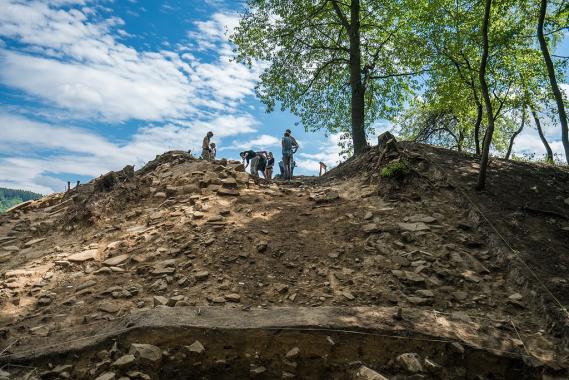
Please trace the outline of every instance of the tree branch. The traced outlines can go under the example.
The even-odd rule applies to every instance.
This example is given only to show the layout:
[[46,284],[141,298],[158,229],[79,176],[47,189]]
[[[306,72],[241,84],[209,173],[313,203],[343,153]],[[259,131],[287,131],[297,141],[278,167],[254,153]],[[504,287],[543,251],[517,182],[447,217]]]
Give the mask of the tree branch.
[[335,63],[345,63],[348,61],[342,58],[333,58],[325,63],[317,69],[314,75],[304,90],[298,97],[298,99],[302,98],[312,87],[314,83],[318,80],[322,72],[329,66]]
[[369,76],[370,79],[385,79],[395,77],[410,76],[422,74],[428,72],[433,71],[433,69],[423,69],[425,70],[420,70],[415,72],[399,73],[389,74],[383,75]]
[[370,72],[374,70],[376,66],[379,55],[379,54],[385,45],[397,31],[400,28],[398,28],[389,33],[389,34],[380,44],[377,48],[375,53],[373,55],[372,61],[370,65],[369,64],[368,69]]
[[327,50],[336,51],[349,52],[349,49],[346,48],[341,46],[330,46],[314,44],[314,45],[307,42],[295,36],[292,36],[294,40],[302,44],[306,47],[312,49],[316,49]]
[[335,11],[335,12],[340,20],[345,29],[348,30],[350,29],[350,24],[346,17],[340,8],[338,4],[338,0],[332,0],[332,4]]
[[511,88],[511,81],[508,85],[508,88],[505,95],[504,95],[503,99],[499,99],[501,98],[493,92],[494,97],[497,99],[498,99],[499,105],[499,106],[496,112],[493,116],[493,118],[495,121],[498,117],[502,109],[504,104],[505,104],[506,100]]

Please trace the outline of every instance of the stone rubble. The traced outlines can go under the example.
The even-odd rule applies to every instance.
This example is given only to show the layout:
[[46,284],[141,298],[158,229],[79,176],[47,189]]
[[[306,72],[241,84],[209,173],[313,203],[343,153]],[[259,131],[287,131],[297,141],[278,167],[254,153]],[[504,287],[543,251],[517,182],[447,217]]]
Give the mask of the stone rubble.
[[[0,325],[6,328],[4,343],[26,330],[31,338],[48,336],[63,326],[92,326],[94,332],[108,321],[144,309],[192,306],[225,308],[229,311],[286,306],[330,306],[345,307],[374,305],[424,309],[445,313],[451,320],[469,322],[481,319],[495,325],[504,320],[514,320],[525,340],[542,322],[522,313],[530,299],[504,275],[506,267],[477,224],[467,218],[467,212],[457,212],[455,192],[443,187],[426,190],[417,198],[416,190],[407,190],[406,197],[394,202],[366,183],[335,181],[320,184],[307,181],[296,184],[268,183],[250,178],[239,162],[228,161],[204,162],[176,152],[163,155],[132,175],[118,172],[120,180],[105,192],[96,191],[96,182],[84,185],[75,193],[57,194],[0,217],[0,305],[11,317]],[[153,368],[168,360],[161,347],[135,342],[124,353],[96,361],[101,365],[88,368],[96,379],[153,378],[144,367]],[[407,373],[422,374],[438,370],[438,364],[413,352],[394,356],[390,370],[397,368]],[[359,365],[353,375],[359,379],[386,379],[383,371]],[[206,355],[206,348],[197,340],[185,348],[184,355]],[[298,346],[283,353],[283,360],[294,362],[306,355]],[[254,362],[249,375],[261,377],[271,368]],[[30,232],[26,226],[44,222],[46,234]],[[280,373],[281,378],[294,378],[296,371],[289,367]],[[62,372],[73,373],[69,367]]]

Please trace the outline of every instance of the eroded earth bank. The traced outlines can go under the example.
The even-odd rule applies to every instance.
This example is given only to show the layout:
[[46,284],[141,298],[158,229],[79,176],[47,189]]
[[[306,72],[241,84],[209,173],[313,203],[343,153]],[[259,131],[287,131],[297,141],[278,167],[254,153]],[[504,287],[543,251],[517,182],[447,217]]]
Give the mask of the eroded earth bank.
[[491,165],[490,189],[481,195],[469,191],[477,160],[468,156],[424,146],[390,141],[340,166],[321,178],[299,178],[290,183],[270,182],[249,177],[239,162],[220,160],[206,163],[183,152],[167,152],[137,171],[131,167],[107,174],[66,193],[55,194],[19,206],[0,216],[0,379],[244,379],[565,379],[569,365],[568,335],[569,263],[568,172],[555,168],[537,178],[532,165],[496,160]]

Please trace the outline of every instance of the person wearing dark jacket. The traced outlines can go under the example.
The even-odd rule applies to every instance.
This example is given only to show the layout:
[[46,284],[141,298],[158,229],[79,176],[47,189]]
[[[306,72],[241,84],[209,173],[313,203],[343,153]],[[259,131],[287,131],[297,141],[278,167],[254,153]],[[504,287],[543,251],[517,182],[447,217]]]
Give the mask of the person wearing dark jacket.
[[250,174],[258,178],[259,165],[260,163],[262,167],[263,175],[264,177],[264,172],[266,163],[267,151],[258,151],[258,152],[251,150],[239,153],[245,165],[245,170],[251,164],[250,170]]
[[274,159],[273,154],[274,153],[270,152],[268,154],[267,164],[265,170],[265,178],[270,180],[272,177],[273,169],[275,160]]

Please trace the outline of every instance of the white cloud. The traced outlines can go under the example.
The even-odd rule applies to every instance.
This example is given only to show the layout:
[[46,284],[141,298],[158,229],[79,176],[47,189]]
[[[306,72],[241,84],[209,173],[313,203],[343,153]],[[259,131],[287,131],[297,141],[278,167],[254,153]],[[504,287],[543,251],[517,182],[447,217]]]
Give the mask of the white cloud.
[[198,120],[192,123],[176,124],[171,123],[164,126],[148,126],[140,129],[129,141],[122,144],[114,143],[99,135],[81,128],[65,127],[32,121],[25,118],[0,112],[0,150],[10,157],[0,158],[0,183],[13,188],[32,189],[44,193],[61,190],[64,183],[52,175],[57,174],[67,174],[94,177],[111,170],[117,170],[129,164],[135,164],[138,169],[157,155],[169,150],[191,150],[199,153],[199,148],[204,135],[210,130],[214,132],[214,140],[220,144],[223,138],[232,138],[238,134],[254,132],[257,121],[248,115],[235,116],[229,115],[216,117],[209,119]]
[[[251,69],[230,59],[232,52],[226,33],[237,25],[238,15],[218,13],[196,26],[213,51],[199,58],[194,54],[195,47],[183,41],[171,44],[162,44],[164,50],[137,49],[120,41],[129,35],[122,19],[99,14],[112,11],[88,0],[0,0],[0,82],[40,101],[37,108],[10,109],[6,105],[0,111],[0,185],[46,192],[62,190],[64,184],[55,175],[76,175],[93,176],[131,164],[141,165],[166,150],[177,149],[198,151],[203,137],[211,129],[215,135],[214,140],[221,146],[223,141],[241,134],[255,132],[258,122],[249,114],[239,110],[245,99],[253,94],[260,69]],[[119,123],[133,119],[140,120],[143,126],[123,142],[116,142],[92,131],[69,126],[69,121],[94,120],[107,123]],[[49,123],[31,120],[22,115],[33,112],[35,119],[41,117]]]
[[233,141],[231,145],[226,147],[221,148],[220,150],[232,149],[245,150],[253,149],[254,150],[270,150],[271,147],[276,147],[280,146],[280,140],[273,136],[264,134],[250,141],[245,142],[241,141]]
[[332,134],[326,139],[320,147],[318,153],[308,153],[300,152],[295,156],[295,160],[299,168],[311,172],[318,172],[320,167],[319,162],[324,162],[329,169],[339,164],[341,160],[340,153],[341,153],[341,149],[339,145],[340,139],[340,134]]
[[[156,51],[140,51],[117,41],[114,33],[125,36],[124,29],[114,30],[125,23],[120,18],[110,17],[102,20],[96,17],[92,8],[59,8],[63,1],[29,1],[24,3],[14,0],[0,0],[0,37],[14,40],[25,46],[17,52],[5,47],[0,52],[0,80],[7,85],[23,91],[58,107],[71,111],[75,118],[102,118],[108,121],[122,121],[133,119],[160,121],[193,117],[205,109],[233,112],[244,98],[254,94],[254,87],[258,77],[258,70],[249,68],[230,59],[231,49],[225,34],[226,28],[233,30],[238,21],[237,15],[217,13],[210,20],[199,23],[197,28],[215,49],[218,57],[210,62],[199,61],[193,55],[166,50]],[[81,2],[64,1],[67,5]]]
[[[523,154],[535,154],[539,157],[545,156],[546,152],[545,148],[538,135],[537,131],[534,129],[527,129],[517,136],[514,142],[513,151],[514,153]],[[558,137],[547,136],[547,139],[554,154],[558,154],[564,157],[564,151],[562,143]]]
[[7,154],[23,150],[25,151],[31,148],[54,149],[63,149],[69,152],[106,155],[113,154],[115,146],[101,137],[87,131],[75,128],[55,126],[40,123],[29,120],[22,117],[3,113],[0,113],[0,151]]
[[146,120],[161,120],[189,115],[194,109],[190,104],[192,89],[188,80],[184,77],[168,62],[160,62],[153,58],[144,58],[131,70],[122,71],[118,66],[92,66],[79,63],[64,62],[6,51],[0,51],[0,60],[2,64],[0,71],[0,80],[10,86],[17,88],[62,107],[90,117],[101,116],[108,120],[119,121],[132,118]]
[[239,15],[235,14],[227,14],[218,12],[218,13],[213,14],[210,20],[194,22],[197,30],[192,30],[187,33],[190,42],[194,44],[198,50],[207,50],[216,49],[219,43],[224,43],[224,50],[230,49],[227,44],[229,37],[238,25],[239,23]]

